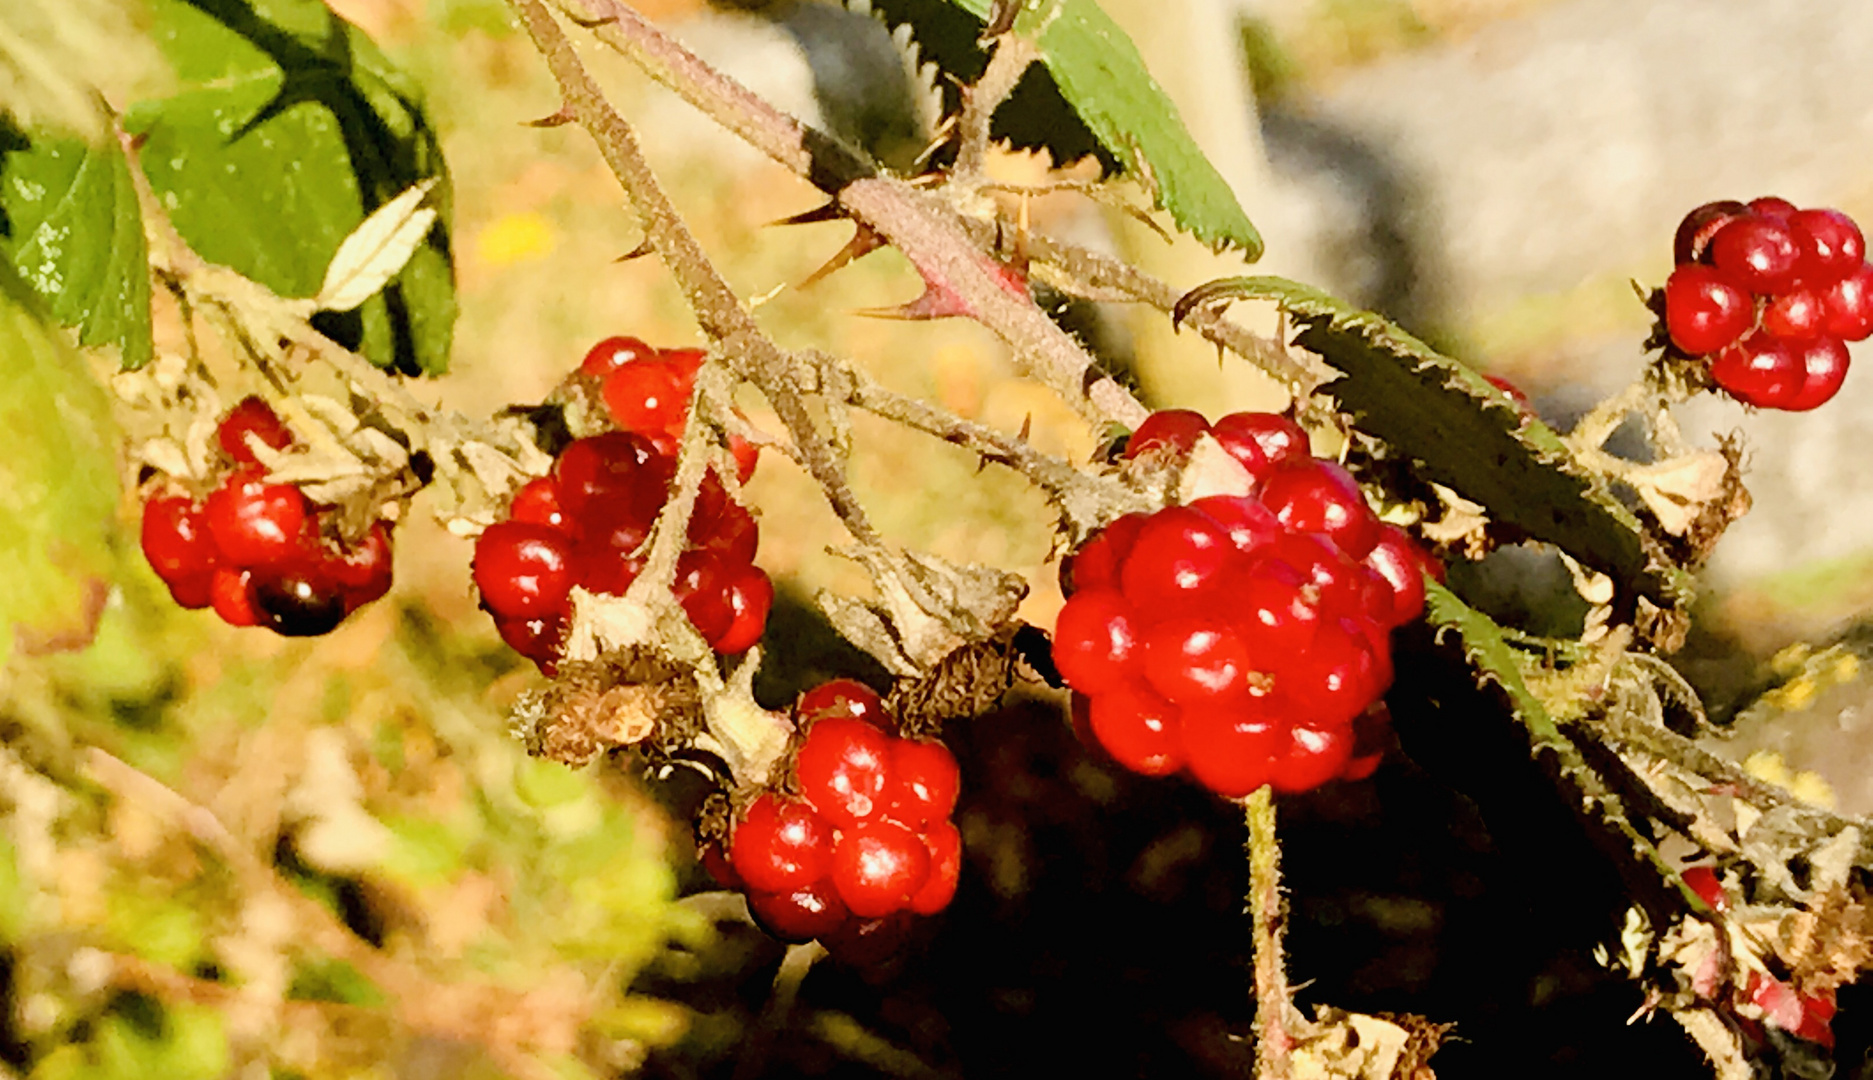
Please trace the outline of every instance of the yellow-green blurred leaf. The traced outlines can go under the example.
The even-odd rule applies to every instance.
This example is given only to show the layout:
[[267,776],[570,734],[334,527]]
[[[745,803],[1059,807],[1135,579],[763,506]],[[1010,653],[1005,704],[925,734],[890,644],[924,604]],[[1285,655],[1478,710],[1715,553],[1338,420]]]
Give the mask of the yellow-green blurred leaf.
[[388,1000],[382,990],[350,964],[341,960],[315,960],[300,964],[296,968],[286,996],[291,1000],[326,1001],[371,1007],[382,1005]]
[[14,845],[6,836],[0,834],[0,944],[17,941],[24,930],[28,898],[26,884],[22,879]]
[[0,6],[0,114],[9,114],[23,127],[77,135],[95,143],[109,138],[102,101],[116,98],[126,88],[152,78],[161,67],[155,50],[147,37],[138,32],[127,3],[116,0],[9,0]]
[[97,1067],[93,1077],[154,1078],[165,1080],[213,1080],[226,1074],[230,1057],[220,1015],[210,1007],[178,1004],[159,1009],[150,1006],[155,1016],[130,1018],[117,1013],[107,1017],[99,1024],[95,1040]]
[[205,950],[205,927],[199,913],[182,900],[136,889],[120,889],[112,892],[109,901],[110,929],[120,947],[132,949],[139,955],[154,962],[185,969],[201,958]]
[[17,651],[51,651],[89,643],[105,598],[112,569],[117,504],[116,435],[102,388],[45,311],[17,278],[0,266],[0,429],[8,432],[9,448],[0,457],[0,584],[0,664]]
[[384,869],[393,875],[417,886],[441,884],[463,870],[467,843],[456,831],[443,821],[409,818],[385,821],[393,836],[393,842],[384,860]]

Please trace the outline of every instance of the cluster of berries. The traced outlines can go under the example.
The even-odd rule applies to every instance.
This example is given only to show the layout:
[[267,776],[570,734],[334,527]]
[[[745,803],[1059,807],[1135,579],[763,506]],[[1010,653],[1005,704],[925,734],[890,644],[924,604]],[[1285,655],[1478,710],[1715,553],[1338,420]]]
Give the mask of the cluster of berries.
[[1781,198],[1763,197],[1750,202],[1718,201],[1696,208],[1681,221],[1674,242],[1675,267],[1663,289],[1666,330],[1673,344],[1688,356],[1707,357],[1711,378],[1730,395],[1750,406],[1807,412],[1835,396],[1847,374],[1850,357],[1845,344],[1873,336],[1873,264],[1867,263],[1863,233],[1850,217],[1833,209],[1799,209]]
[[948,906],[957,888],[962,856],[961,834],[950,818],[959,795],[960,775],[956,759],[941,741],[896,737],[879,696],[853,680],[834,680],[804,693],[796,708],[799,738],[793,764],[798,796],[768,789],[749,802],[732,831],[725,860],[715,847],[704,849],[705,864],[725,887],[746,889],[751,912],[773,936],[793,943],[819,939],[836,955],[875,952],[880,942],[901,937],[911,915],[933,915]]
[[1153,413],[1132,436],[1124,455],[1184,454],[1206,433],[1243,466],[1253,483],[1246,495],[1212,495],[1154,512],[1122,516],[1088,541],[1061,568],[1068,599],[1057,620],[1052,656],[1096,738],[1120,765],[1156,777],[1183,770],[1218,794],[1237,799],[1269,783],[1280,792],[1303,792],[1335,779],[1363,779],[1377,767],[1387,717],[1379,697],[1391,682],[1389,631],[1419,616],[1425,600],[1424,573],[1442,571],[1400,528],[1378,521],[1351,475],[1336,463],[1312,458],[1305,432],[1291,420],[1274,414],[1236,413],[1209,424],[1195,411]]
[[327,536],[321,525],[331,508],[313,505],[295,484],[270,483],[249,439],[283,451],[293,444],[293,435],[268,403],[252,395],[235,405],[219,423],[215,434],[225,472],[203,501],[172,486],[147,501],[141,527],[141,549],[178,604],[187,609],[211,608],[233,626],[263,626],[285,636],[310,636],[328,633],[355,609],[386,594],[393,580],[389,523],[378,520],[360,542],[349,545]]
[[[581,364],[581,374],[598,379],[616,430],[574,440],[560,452],[549,474],[529,481],[512,498],[507,518],[486,529],[476,542],[472,574],[483,608],[491,613],[505,642],[550,675],[561,658],[574,585],[595,593],[622,595],[643,569],[650,532],[668,497],[693,383],[704,354],[695,350],[658,351],[633,338],[610,338],[594,347]],[[740,654],[760,640],[774,596],[771,580],[754,564],[759,530],[752,513],[734,500],[711,470],[699,490],[688,526],[688,546],[677,562],[673,592],[699,633],[719,654]],[[738,439],[732,440],[739,481],[746,482],[756,465],[756,448]]]

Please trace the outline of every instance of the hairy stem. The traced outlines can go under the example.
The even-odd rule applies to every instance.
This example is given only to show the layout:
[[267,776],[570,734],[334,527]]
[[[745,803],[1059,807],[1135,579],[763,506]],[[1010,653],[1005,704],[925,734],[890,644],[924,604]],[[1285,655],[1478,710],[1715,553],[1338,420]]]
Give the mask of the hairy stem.
[[862,372],[846,368],[828,380],[824,390],[865,411],[971,451],[984,462],[1006,465],[1049,494],[1060,508],[1074,540],[1084,536],[1120,514],[1133,511],[1147,512],[1157,505],[1146,493],[1128,487],[1115,476],[1094,474],[1076,468],[1067,460],[1036,451],[1024,438],[1012,436],[961,417],[917,399],[904,396],[884,388]]
[[673,91],[752,146],[825,191],[833,192],[853,180],[880,174],[880,167],[859,151],[777,109],[732,78],[715,69],[665,33],[628,4],[613,0],[554,0],[570,19],[590,29],[602,42],[631,59],[655,80]]
[[962,110],[957,120],[958,150],[954,172],[971,184],[982,178],[990,146],[993,115],[1014,89],[1029,66],[1040,57],[1033,44],[1012,34],[1005,34],[1000,37],[983,73],[974,85],[964,88]]
[[960,215],[940,199],[899,180],[881,177],[852,182],[838,193],[840,204],[905,254],[930,286],[949,290],[970,316],[1002,338],[1011,348],[1016,365],[1025,374],[1049,386],[1058,396],[1094,423],[1111,422],[1135,428],[1149,411],[1099,367],[1095,360],[1024,293],[1011,290],[998,261],[971,239]]
[[[1034,232],[1026,238],[1029,257],[1057,271],[1059,276],[1051,282],[1066,292],[1086,299],[1144,303],[1168,315],[1187,292],[1152,276],[1122,260]],[[1234,353],[1283,382],[1299,397],[1333,376],[1329,368],[1311,357],[1295,358],[1278,339],[1258,335],[1225,317],[1219,308],[1199,308],[1186,314],[1182,322],[1214,343]],[[992,228],[991,223],[971,222],[970,227],[980,236]]]
[[[558,0],[568,12],[679,95],[774,159],[836,198],[843,210],[900,249],[927,280],[952,291],[971,316],[1009,343],[1020,366],[1093,421],[1136,427],[1148,412],[1129,392],[1102,372],[1090,355],[1028,299],[1010,292],[981,236],[994,236],[995,222],[980,222],[987,232],[972,232],[966,218],[944,202],[908,184],[879,175],[877,168],[833,140],[793,119],[720,74],[618,0]],[[524,6],[539,7],[538,0],[512,0],[531,29]],[[568,101],[584,123],[579,99],[568,86]],[[602,145],[607,136],[594,129]]]
[[[561,89],[567,111],[589,133],[642,218],[647,240],[675,276],[702,328],[735,373],[754,385],[770,402],[793,441],[795,452],[857,542],[859,560],[871,571],[882,592],[898,591],[922,614],[901,609],[898,616],[916,621],[925,616],[945,626],[980,627],[981,617],[963,601],[938,589],[916,563],[888,547],[869,521],[846,479],[843,459],[809,413],[805,391],[818,381],[818,372],[798,358],[781,350],[764,332],[710,260],[658,182],[628,122],[609,104],[541,0],[509,0]],[[968,246],[959,234],[942,253],[943,265],[925,269],[927,279],[944,282],[964,304],[1003,311],[1013,301],[993,259]],[[1041,350],[1064,348],[1077,355],[1075,371],[1094,370],[1091,359],[1024,296],[1015,318]],[[847,184],[846,190],[872,191],[875,184],[910,191],[896,180],[864,179]],[[892,221],[902,231],[915,234],[923,218]],[[903,199],[899,205],[929,216],[929,210],[916,200]]]
[[1286,1080],[1293,1039],[1287,1022],[1292,1008],[1286,977],[1283,944],[1285,913],[1280,891],[1279,849],[1272,789],[1265,784],[1246,799],[1250,877],[1249,903],[1252,926],[1253,964],[1256,1001],[1257,1080]]

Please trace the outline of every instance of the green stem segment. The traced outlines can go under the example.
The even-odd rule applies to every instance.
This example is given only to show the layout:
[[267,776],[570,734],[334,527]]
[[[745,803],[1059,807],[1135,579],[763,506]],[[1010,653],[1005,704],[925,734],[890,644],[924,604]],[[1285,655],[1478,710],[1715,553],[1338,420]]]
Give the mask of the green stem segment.
[[1280,856],[1272,789],[1265,785],[1246,799],[1250,877],[1249,899],[1254,957],[1253,969],[1256,998],[1257,1080],[1281,1080],[1289,1075],[1289,1056],[1293,1041],[1288,1022],[1291,1007],[1282,942],[1285,914],[1280,891]]

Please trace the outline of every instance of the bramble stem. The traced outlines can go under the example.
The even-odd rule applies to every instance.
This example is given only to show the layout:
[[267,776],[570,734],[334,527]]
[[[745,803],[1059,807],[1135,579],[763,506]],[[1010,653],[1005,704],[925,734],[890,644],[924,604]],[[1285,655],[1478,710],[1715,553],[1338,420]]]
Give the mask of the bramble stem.
[[764,332],[711,261],[658,182],[628,122],[611,107],[578,58],[570,42],[540,0],[508,0],[550,68],[575,119],[591,134],[601,153],[643,219],[648,240],[674,275],[704,331],[736,368],[766,396],[792,438],[803,464],[819,483],[836,513],[860,544],[875,544],[880,541],[845,477],[837,455],[813,421],[804,401],[796,389],[796,365]]
[[[715,70],[620,0],[555,0],[561,9],[670,90],[763,153],[828,194],[836,197],[854,180],[881,175],[878,166],[844,144],[778,110],[735,81]],[[1185,292],[1111,256],[1036,233],[1027,234],[1027,254],[1058,272],[1056,284],[1075,295],[1094,300],[1145,303],[1168,314]],[[1326,379],[1326,368],[1290,357],[1276,340],[1257,335],[1213,310],[1199,310],[1187,316],[1184,323],[1278,379],[1300,394]],[[1092,383],[1087,395],[1109,420],[1136,425],[1124,417],[1141,408],[1124,389],[1107,379]],[[955,215],[951,221],[978,250],[994,250],[999,223]],[[856,218],[875,226],[859,209],[846,204]],[[1061,378],[1080,376],[1082,369],[1056,373]],[[914,247],[904,249],[918,262]]]
[[954,173],[968,184],[975,184],[984,178],[984,170],[990,148],[993,115],[1014,89],[1024,73],[1040,56],[1031,43],[1012,34],[1003,34],[998,38],[986,68],[975,84],[964,88],[962,110],[957,120],[958,148]]
[[[1076,541],[1123,512],[1147,512],[1156,506],[1148,494],[1127,486],[1115,476],[1094,474],[1075,468],[1069,461],[1035,450],[1026,440],[971,421],[920,400],[900,395],[881,386],[860,370],[846,369],[829,374],[822,388],[830,397],[837,397],[872,414],[971,451],[985,463],[998,463],[1012,468],[1049,495],[1060,510],[1071,538]],[[833,384],[833,378],[842,379],[845,385]]]
[[803,123],[769,104],[732,78],[719,71],[665,33],[628,4],[614,0],[555,0],[556,5],[573,21],[590,30],[599,40],[635,63],[651,77],[752,146],[822,190],[832,192],[855,179],[879,175],[880,167],[860,152],[828,134]]
[[[713,264],[658,182],[629,123],[609,104],[542,0],[508,0],[558,84],[564,100],[563,112],[583,126],[640,214],[647,242],[674,275],[701,327],[730,371],[753,385],[768,399],[792,440],[794,452],[857,543],[857,558],[872,574],[881,592],[898,605],[899,622],[923,620],[919,630],[897,625],[885,628],[892,634],[933,648],[946,643],[928,624],[937,624],[962,640],[975,640],[992,632],[983,615],[969,608],[971,601],[946,589],[928,566],[891,549],[873,527],[850,486],[841,454],[815,421],[806,397],[820,380],[820,372],[802,357],[779,349]],[[947,240],[923,248],[933,263],[919,266],[927,281],[938,283],[971,311],[994,311],[1026,337],[1011,339],[1017,359],[1063,347],[1077,356],[1076,378],[1096,373],[1092,359],[1023,294],[1017,302],[994,259],[950,229]],[[843,191],[869,195],[890,192],[880,233],[894,240],[900,235],[923,239],[932,226],[942,239],[944,204],[926,198],[899,181],[874,178],[851,181]],[[878,638],[876,655],[889,667],[897,647]],[[1143,419],[1143,408],[1126,396],[1136,414],[1133,423]],[[914,663],[933,663],[936,656],[920,656]],[[1085,406],[1086,396],[1062,397]]]
[[[996,222],[967,218],[948,203],[905,182],[883,176],[877,167],[834,139],[787,116],[710,67],[618,0],[557,0],[567,13],[677,94],[769,156],[834,197],[846,212],[900,249],[925,279],[951,290],[975,319],[1010,345],[1016,364],[1093,422],[1137,426],[1149,412],[1127,390],[1105,374],[1080,344],[1056,325],[1029,298],[1012,295],[989,253],[995,251]],[[568,86],[567,97],[584,123],[579,102]],[[602,147],[608,136],[592,128]],[[520,10],[523,0],[509,0]],[[538,9],[538,0],[523,1]]]
[[1289,1055],[1293,1043],[1287,1019],[1292,1009],[1286,978],[1282,938],[1286,918],[1280,893],[1279,847],[1271,786],[1264,785],[1245,800],[1250,874],[1249,902],[1252,925],[1253,965],[1256,999],[1257,1080],[1285,1080],[1289,1073]]

